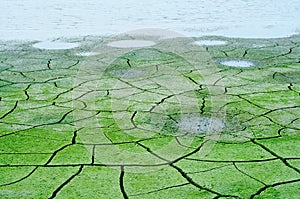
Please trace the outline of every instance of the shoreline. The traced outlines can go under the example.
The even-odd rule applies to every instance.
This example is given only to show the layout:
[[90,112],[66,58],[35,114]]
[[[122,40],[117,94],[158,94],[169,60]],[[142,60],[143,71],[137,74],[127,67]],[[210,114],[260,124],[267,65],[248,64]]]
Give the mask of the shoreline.
[[[87,38],[98,40],[113,38],[116,36],[121,35],[116,33],[117,34],[103,35],[96,35],[92,34],[84,35],[72,36],[66,37],[67,36],[54,37],[50,37],[46,39],[20,39],[14,38],[16,39],[6,39],[0,38],[0,45],[4,45],[3,44],[8,42],[25,43],[29,43],[50,42],[63,42],[65,41],[70,42],[83,41]],[[275,37],[238,37],[222,35],[211,35],[191,36],[181,35],[184,37],[196,39],[214,39],[235,40],[269,40],[286,39],[300,36],[300,33],[291,33],[291,34],[283,36]],[[141,29],[137,29],[135,30],[139,30]]]

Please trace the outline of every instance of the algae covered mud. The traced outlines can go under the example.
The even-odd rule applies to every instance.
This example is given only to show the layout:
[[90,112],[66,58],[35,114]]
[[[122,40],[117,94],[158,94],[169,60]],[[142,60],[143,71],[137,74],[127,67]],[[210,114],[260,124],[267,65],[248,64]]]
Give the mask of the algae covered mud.
[[[48,49],[35,42],[0,42],[0,100],[0,198],[297,198],[299,194],[300,176],[299,138],[300,110],[300,36],[278,39],[234,39],[222,37],[212,37],[190,38],[160,30],[158,34],[143,32],[132,32],[108,38],[88,37],[68,39],[60,39]],[[239,63],[252,63],[247,68]],[[66,44],[69,49],[60,49]]]

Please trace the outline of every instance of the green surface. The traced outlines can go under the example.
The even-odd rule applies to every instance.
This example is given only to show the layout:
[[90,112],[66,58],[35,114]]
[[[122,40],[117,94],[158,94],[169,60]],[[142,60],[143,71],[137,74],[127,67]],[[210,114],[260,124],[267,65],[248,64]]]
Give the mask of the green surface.
[[[81,47],[68,50],[40,50],[32,47],[33,42],[0,42],[0,198],[299,198],[300,192],[300,135],[300,36],[278,39],[234,39],[218,37],[193,38],[227,40],[227,45],[202,47],[194,45],[192,38],[159,39],[155,36],[135,37],[156,41],[156,45],[151,47],[130,49],[124,48],[113,48],[106,45],[110,41],[133,38],[124,34],[111,38],[90,37],[69,39],[68,42],[81,42]],[[255,62],[257,66],[246,68],[239,68],[219,65],[220,61],[230,59],[248,60]],[[75,54],[86,51],[98,52],[96,56],[84,57]]]

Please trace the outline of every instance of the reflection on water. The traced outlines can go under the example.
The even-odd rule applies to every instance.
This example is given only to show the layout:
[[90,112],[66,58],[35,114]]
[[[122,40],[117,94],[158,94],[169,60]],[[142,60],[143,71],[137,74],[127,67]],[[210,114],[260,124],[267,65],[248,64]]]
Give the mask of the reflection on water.
[[218,35],[240,37],[273,37],[286,36],[300,31],[300,0],[295,0],[284,1],[280,0],[267,0],[263,1],[257,0],[189,0],[185,1],[177,0],[168,0],[164,1],[154,0],[143,1],[135,0],[120,1],[112,0],[104,0],[100,1],[96,0],[55,0],[47,1],[25,0],[1,0],[0,25],[0,39],[45,39],[51,37],[65,36],[94,35],[101,35],[114,34],[134,29],[149,27],[171,29],[191,36],[214,35]]

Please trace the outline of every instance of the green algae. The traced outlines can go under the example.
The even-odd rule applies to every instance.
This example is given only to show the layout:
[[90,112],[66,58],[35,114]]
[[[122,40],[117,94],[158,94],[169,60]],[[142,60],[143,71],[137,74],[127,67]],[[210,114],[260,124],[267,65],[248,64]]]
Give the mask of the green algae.
[[[157,44],[148,48],[130,49],[116,49],[106,46],[107,41],[129,37],[125,35],[114,38],[103,38],[91,37],[70,39],[71,42],[81,42],[81,47],[65,50],[38,50],[32,47],[32,42],[8,42],[0,47],[0,189],[1,198],[158,198],[212,198],[216,197],[233,198],[298,198],[299,170],[299,129],[300,115],[299,54],[300,36],[275,39],[239,39],[219,37],[204,37],[204,39],[227,41],[226,45],[201,47],[192,45],[194,40],[190,38],[180,38],[161,40],[149,36],[148,40],[155,40]],[[215,132],[180,132],[180,119],[189,116],[220,119],[224,124],[224,128]],[[244,59],[256,61],[258,66],[246,68],[236,68],[215,64],[221,59]],[[89,57],[75,55],[83,51],[99,53]]]

